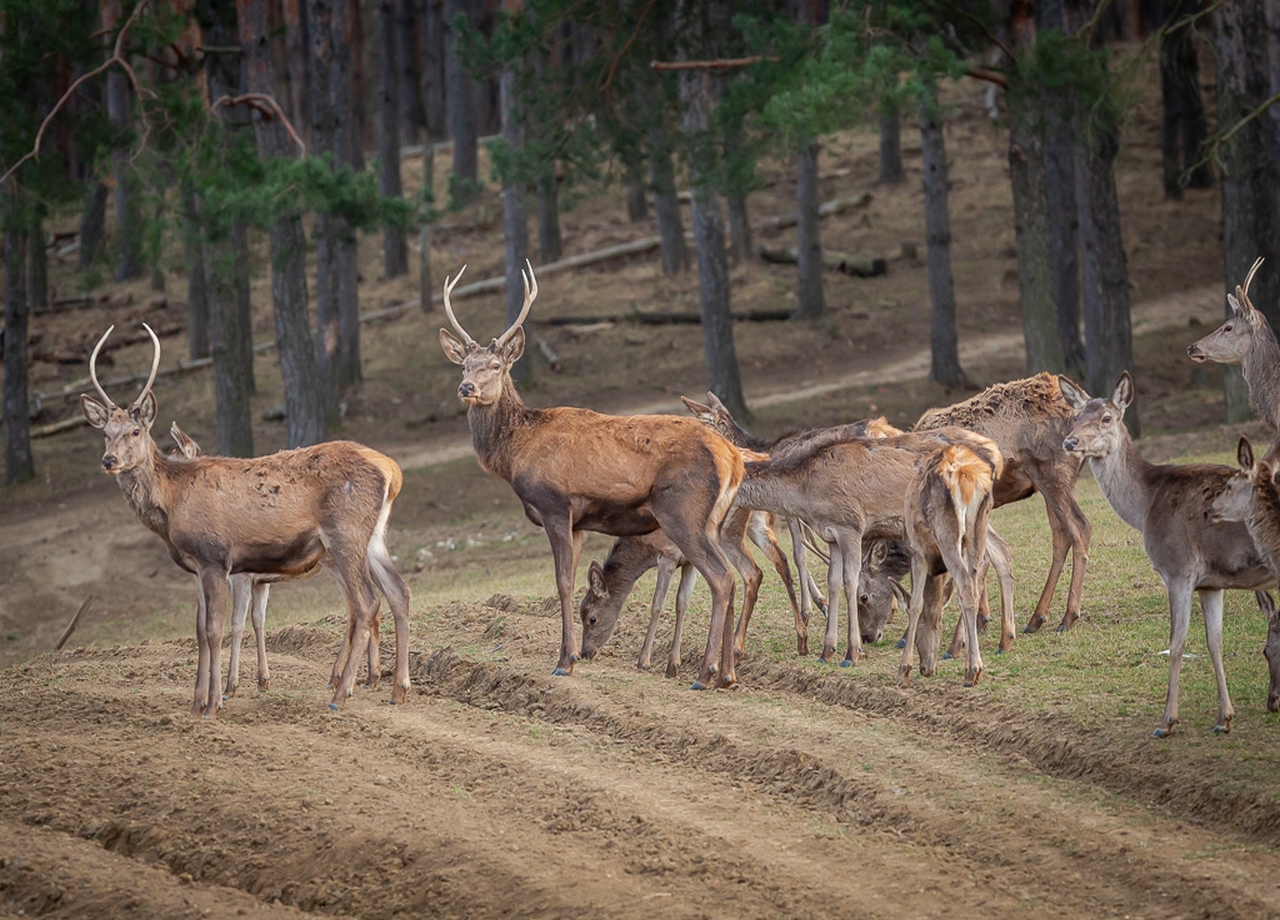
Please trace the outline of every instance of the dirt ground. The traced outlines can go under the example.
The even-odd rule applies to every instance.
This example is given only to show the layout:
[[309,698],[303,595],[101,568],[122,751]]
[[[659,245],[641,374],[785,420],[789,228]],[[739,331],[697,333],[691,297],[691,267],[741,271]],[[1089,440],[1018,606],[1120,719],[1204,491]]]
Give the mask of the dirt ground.
[[[1260,790],[1223,788],[1184,769],[1168,745],[1090,735],[1032,705],[1014,705],[939,679],[904,688],[748,648],[735,689],[701,694],[631,664],[644,626],[629,612],[607,652],[566,679],[551,677],[560,628],[545,538],[523,518],[508,486],[476,469],[455,391],[457,378],[436,344],[441,317],[411,310],[364,327],[365,380],[349,395],[342,433],[392,454],[406,469],[406,486],[391,519],[390,544],[414,593],[409,704],[388,707],[385,685],[330,713],[326,680],[345,620],[328,579],[276,587],[269,619],[270,690],[253,691],[251,647],[239,691],[214,721],[188,715],[195,670],[192,586],[98,468],[101,438],[82,427],[37,442],[38,481],[0,494],[0,916],[177,918],[256,915],[614,917],[1267,917],[1280,915],[1280,812]],[[927,287],[923,263],[901,255],[904,242],[923,248],[918,148],[908,150],[906,186],[874,187],[875,136],[857,132],[827,146],[825,198],[872,192],[872,204],[826,221],[827,248],[893,256],[886,278],[827,277],[830,317],[814,325],[738,323],[734,334],[756,429],[765,433],[882,413],[908,423],[924,408],[963,397],[927,383]],[[1119,182],[1134,304],[1139,402],[1150,451],[1227,450],[1217,372],[1192,367],[1181,351],[1222,315],[1218,201],[1213,190],[1170,203],[1159,193],[1158,108],[1137,111],[1121,161]],[[696,277],[664,279],[649,256],[545,278],[532,322],[536,383],[525,392],[531,404],[575,403],[609,411],[678,411],[677,396],[705,391],[698,326],[546,325],[553,316],[696,308]],[[950,133],[954,246],[963,362],[977,384],[1021,375],[1022,359],[1003,134],[983,121],[976,87],[962,87]],[[164,295],[114,285],[88,309],[35,318],[34,345],[87,351],[109,321],[122,333],[145,320],[164,330],[166,366],[185,354],[179,276]],[[497,274],[502,249],[491,203],[437,233],[433,255],[441,272],[468,262],[473,280]],[[572,255],[646,234],[625,222],[618,199],[583,190],[564,224]],[[206,374],[167,375],[157,387],[162,427],[173,417],[207,445],[213,442],[212,388]],[[733,269],[735,310],[785,305],[794,281],[788,268],[754,263]],[[55,394],[83,379],[85,365],[38,363],[32,385],[49,396],[38,424],[74,416],[76,403]],[[417,296],[410,281],[380,279],[375,241],[364,244],[365,309],[381,309]],[[501,331],[500,298],[459,300],[459,316],[478,339]],[[792,210],[785,163],[751,200],[756,217]],[[280,402],[277,367],[269,354],[259,361],[259,416]],[[265,259],[254,277],[259,338],[271,337]],[[108,378],[146,370],[145,346],[115,351]],[[87,594],[95,597],[66,650],[48,650]],[[281,446],[279,422],[254,423],[260,452]],[[687,675],[704,639],[693,625],[684,651]],[[627,610],[647,608],[645,580]],[[134,382],[111,390],[119,401],[132,397]],[[608,541],[593,540],[584,556],[600,556]],[[75,292],[66,267],[54,281]],[[782,246],[785,233],[756,240]]]

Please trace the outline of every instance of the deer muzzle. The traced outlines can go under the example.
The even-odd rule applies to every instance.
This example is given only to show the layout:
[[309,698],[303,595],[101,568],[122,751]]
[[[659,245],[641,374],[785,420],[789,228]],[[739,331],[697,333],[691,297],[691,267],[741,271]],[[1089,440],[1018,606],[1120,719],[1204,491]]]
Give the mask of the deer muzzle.
[[466,400],[474,397],[475,393],[475,385],[468,381],[464,381],[459,385],[458,390],[459,397],[464,400]]
[[1080,443],[1078,438],[1074,436],[1069,436],[1063,440],[1063,450],[1070,453],[1078,451],[1080,448]]
[[118,458],[114,455],[110,454],[105,454],[102,458],[101,463],[104,470],[109,473],[115,472],[115,468],[118,462]]
[[1196,363],[1204,363],[1207,357],[1201,349],[1198,343],[1193,343],[1187,347],[1187,353],[1189,358]]

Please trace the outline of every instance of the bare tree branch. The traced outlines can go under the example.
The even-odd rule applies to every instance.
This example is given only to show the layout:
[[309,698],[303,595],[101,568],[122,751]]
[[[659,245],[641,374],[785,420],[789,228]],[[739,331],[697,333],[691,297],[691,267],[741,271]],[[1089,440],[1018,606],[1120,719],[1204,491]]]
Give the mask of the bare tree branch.
[[299,149],[300,155],[305,157],[307,153],[305,144],[285,114],[277,101],[271,95],[259,93],[246,93],[237,96],[223,95],[213,102],[211,108],[216,110],[219,106],[244,104],[249,106],[267,118],[278,118],[282,125],[287,131]]
[[[652,61],[650,67],[656,71],[707,70],[725,70],[752,65],[766,59],[761,56],[758,55],[744,58],[670,62]],[[776,61],[778,58],[767,58],[771,61]]]

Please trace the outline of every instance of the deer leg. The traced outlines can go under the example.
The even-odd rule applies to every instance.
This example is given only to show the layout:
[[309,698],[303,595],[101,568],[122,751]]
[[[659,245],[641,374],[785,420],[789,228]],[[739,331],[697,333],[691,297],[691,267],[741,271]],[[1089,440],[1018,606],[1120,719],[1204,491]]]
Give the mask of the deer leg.
[[1001,634],[997,652],[1002,653],[1008,651],[1014,641],[1016,628],[1013,601],[1014,583],[1011,566],[1009,546],[992,527],[988,527],[987,534],[988,541],[985,558],[990,568],[994,568],[998,580],[1001,597]]
[[674,624],[672,638],[668,652],[668,661],[665,673],[665,677],[674,679],[677,675],[682,656],[681,645],[686,612],[697,577],[697,572],[690,564],[684,563],[681,567],[681,579],[677,593]]
[[227,573],[224,569],[207,568],[200,572],[201,585],[205,600],[205,623],[204,640],[208,649],[208,674],[205,680],[206,694],[202,702],[201,715],[205,718],[215,718],[221,701],[220,685],[221,673],[221,647],[223,638],[225,611],[229,585]]
[[1079,617],[1082,603],[1083,586],[1091,538],[1091,525],[1071,494],[1067,494],[1066,499],[1068,518],[1067,525],[1072,546],[1072,574],[1069,586],[1066,610],[1058,631],[1069,629]]
[[375,598],[375,605],[373,614],[370,620],[370,633],[366,650],[367,676],[364,686],[364,690],[375,690],[379,683],[381,675],[380,652],[380,603]]
[[800,623],[800,609],[789,564],[778,543],[770,521],[772,516],[761,512],[752,514],[748,526],[748,534],[755,545],[760,548],[772,565],[783,583],[796,623]]
[[573,531],[569,517],[549,519],[544,516],[543,524],[551,544],[555,574],[562,615],[562,632],[560,654],[557,666],[553,670],[553,676],[571,676],[574,664],[579,658],[574,623],[573,596],[582,538],[581,534]]
[[911,573],[912,589],[908,609],[908,622],[906,631],[901,644],[903,652],[899,670],[898,683],[903,684],[909,680],[912,667],[912,659],[918,626],[924,603],[924,591],[927,578],[927,560],[923,559],[924,554],[912,546],[911,561]]
[[931,676],[936,673],[941,632],[942,611],[953,580],[944,573],[940,575],[927,575],[924,581],[924,596],[921,615],[922,628],[917,630],[916,641],[916,650],[920,657],[920,672],[922,676]]
[[[1052,547],[1051,563],[1042,592],[1031,617],[1024,629],[1025,633],[1032,633],[1038,630],[1045,622],[1071,544],[1066,526],[1060,514],[1058,505],[1054,501],[1049,493],[1045,493],[1046,510],[1051,533]],[[1075,567],[1073,564],[1073,580]]]
[[238,688],[239,661],[244,631],[248,618],[252,592],[252,581],[251,576],[244,574],[230,576],[230,586],[232,610],[232,635],[228,658],[228,671],[222,697],[224,701],[233,698]]
[[809,655],[807,625],[811,618],[813,607],[813,581],[807,565],[807,551],[802,539],[797,519],[791,517],[786,520],[792,543],[792,551],[797,570],[797,574],[800,585],[800,606],[795,622],[798,655],[803,656]]
[[269,598],[270,583],[254,581],[252,587],[252,597],[251,616],[255,637],[257,657],[257,682],[259,691],[266,691],[269,687],[270,675],[266,652],[265,633],[265,614]]
[[334,694],[329,706],[331,710],[338,710],[352,694],[358,667],[357,649],[366,649],[372,638],[378,603],[367,561],[362,557],[345,562],[342,581],[348,609],[348,628],[345,649],[345,658]]
[[372,574],[379,588],[386,598],[393,618],[395,634],[395,671],[391,702],[397,704],[405,703],[410,683],[408,662],[409,642],[409,615],[410,593],[409,588],[397,571],[384,545],[379,540],[379,546],[371,547],[370,558]]
[[[861,572],[862,540],[860,531],[855,531],[851,535],[842,532],[839,536],[837,550],[845,556],[842,567],[843,589],[846,611],[846,655],[841,664],[842,668],[856,664],[861,655],[861,634],[858,616],[858,586]],[[829,600],[830,607],[837,607],[834,594]]]
[[740,657],[744,649],[746,631],[758,597],[759,590],[763,580],[763,573],[751,556],[745,545],[745,535],[740,543],[730,539],[722,543],[725,554],[742,579],[744,588],[744,595],[741,607],[741,613],[734,635],[734,650],[735,660]]
[[677,566],[676,560],[665,554],[659,554],[654,595],[651,602],[650,617],[645,637],[640,652],[637,667],[642,670],[650,670],[652,649],[662,611],[672,578]]
[[961,620],[965,627],[966,639],[968,646],[966,650],[966,666],[963,686],[972,687],[978,684],[983,668],[983,664],[978,641],[978,626],[977,621],[981,583],[976,566],[970,568],[961,566],[965,570],[962,577],[965,583],[958,587],[961,601]]
[[1169,675],[1165,707],[1160,723],[1153,733],[1154,737],[1163,738],[1169,735],[1178,718],[1178,689],[1180,669],[1188,632],[1191,608],[1192,585],[1182,581],[1167,582],[1170,613]]
[[209,652],[207,640],[208,615],[207,600],[201,579],[197,575],[197,605],[196,628],[197,650],[197,674],[191,711],[192,715],[201,715],[209,691]]
[[827,623],[824,639],[823,651],[819,658],[819,662],[830,663],[835,655],[839,614],[839,598],[843,583],[843,555],[834,541],[830,545],[830,555],[828,569],[828,592]]
[[1219,708],[1217,721],[1214,728],[1215,733],[1229,733],[1234,712],[1229,696],[1223,663],[1223,589],[1203,590],[1199,592],[1202,611],[1205,623],[1207,645],[1213,665],[1217,685]]

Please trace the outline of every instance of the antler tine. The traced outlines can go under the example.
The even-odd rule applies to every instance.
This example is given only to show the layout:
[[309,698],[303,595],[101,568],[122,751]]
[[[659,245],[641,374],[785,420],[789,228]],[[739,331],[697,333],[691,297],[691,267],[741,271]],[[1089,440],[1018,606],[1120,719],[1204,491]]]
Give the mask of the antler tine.
[[105,392],[96,375],[96,359],[103,345],[114,329],[113,323],[104,333],[95,346],[91,354],[89,368],[91,380],[96,390],[103,400],[106,406],[115,409],[116,405]]
[[499,346],[504,344],[514,332],[518,328],[523,324],[538,293],[538,287],[535,274],[530,261],[526,258],[527,274],[523,268],[521,273],[525,291],[524,302],[520,315],[511,326],[496,340]]
[[474,344],[474,340],[459,323],[451,307],[450,294],[467,267],[465,263],[452,280],[446,275],[443,291],[443,303],[448,319],[455,330],[466,345]]
[[158,372],[161,354],[160,343],[156,334],[148,324],[143,323],[144,328],[152,339],[154,356],[150,374],[146,384],[138,396],[130,406],[134,407],[140,405],[145,397],[151,389]]
[[1254,276],[1264,261],[1264,257],[1258,257],[1253,264],[1247,275],[1242,287],[1237,287],[1237,292],[1242,302],[1252,308],[1252,304],[1248,297],[1248,290]]

